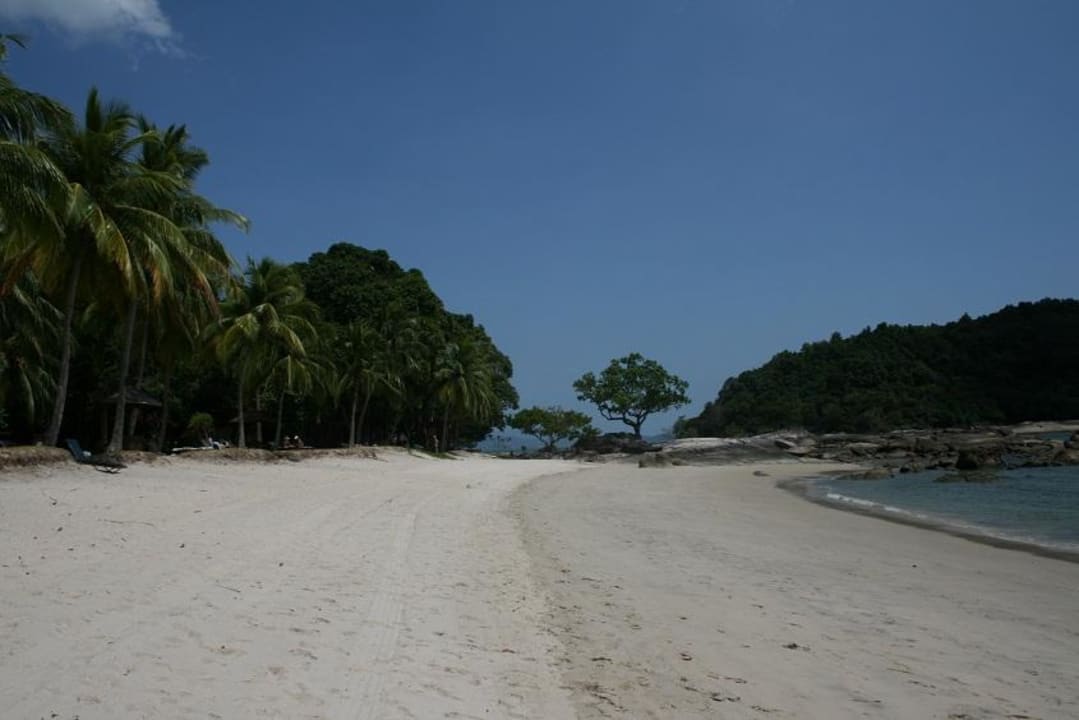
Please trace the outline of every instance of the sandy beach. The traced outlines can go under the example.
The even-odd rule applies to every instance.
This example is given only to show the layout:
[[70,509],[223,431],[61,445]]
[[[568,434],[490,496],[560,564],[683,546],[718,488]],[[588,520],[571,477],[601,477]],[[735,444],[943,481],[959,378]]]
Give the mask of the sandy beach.
[[579,717],[723,718],[1073,718],[1079,716],[1079,565],[985,545],[944,534],[816,505],[777,488],[776,481],[805,474],[811,465],[753,465],[626,471],[610,465],[596,472],[536,481],[517,495],[515,504],[544,586],[551,589],[549,618],[565,648],[565,672]]
[[183,459],[136,465],[115,476],[69,465],[2,471],[0,496],[0,718],[134,718],[847,718],[1073,718],[1079,715],[1079,565],[817,506],[775,487],[776,481],[821,468],[799,464],[639,469],[624,464],[588,465],[560,461],[440,460],[380,449],[378,459],[330,457],[266,465]]

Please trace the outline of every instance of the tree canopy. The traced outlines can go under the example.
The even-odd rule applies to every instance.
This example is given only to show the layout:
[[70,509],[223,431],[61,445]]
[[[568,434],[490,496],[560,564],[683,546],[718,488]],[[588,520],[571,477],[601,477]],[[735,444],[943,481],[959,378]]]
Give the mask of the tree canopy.
[[560,440],[575,441],[594,430],[589,417],[583,413],[554,406],[545,408],[535,406],[521,410],[508,419],[509,426],[525,434],[536,438],[542,442],[546,451],[553,451]]
[[845,339],[835,332],[830,339],[805,344],[799,352],[781,352],[761,367],[726,380],[717,397],[697,416],[680,425],[682,434],[713,436],[754,434],[795,427],[817,432],[875,432],[900,428],[964,426],[982,423],[1015,423],[1027,420],[1064,420],[1079,416],[1079,301],[1046,299],[1035,303],[1021,303],[977,319],[966,316],[942,326],[902,326],[882,324]]
[[[320,446],[394,441],[448,449],[481,440],[517,406],[512,363],[471,315],[449,312],[418,269],[403,269],[387,252],[340,242],[291,266],[266,258],[239,267],[213,233],[220,222],[247,228],[247,218],[218,206],[198,192],[199,174],[211,161],[184,124],[156,125],[123,101],[106,99],[92,88],[78,118],[58,102],[22,88],[3,70],[8,48],[25,44],[22,37],[0,35],[0,266],[0,433],[21,442],[75,437],[95,449],[167,449],[170,445],[208,442],[210,429],[241,444],[279,444],[285,431]],[[273,441],[262,429],[274,422]]]
[[686,393],[689,383],[670,373],[656,361],[644,358],[640,353],[632,353],[624,357],[614,360],[597,376],[590,371],[573,383],[578,399],[595,404],[603,417],[608,420],[622,422],[632,428],[637,437],[641,437],[641,426],[650,415],[672,409],[690,403]]

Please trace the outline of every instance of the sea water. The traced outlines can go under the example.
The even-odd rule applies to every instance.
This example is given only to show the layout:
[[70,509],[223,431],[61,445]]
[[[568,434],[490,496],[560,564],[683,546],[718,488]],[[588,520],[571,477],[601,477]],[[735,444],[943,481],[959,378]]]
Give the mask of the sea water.
[[1079,552],[1079,466],[1005,469],[972,473],[940,471],[904,474],[877,480],[842,478],[825,478],[812,482],[807,490],[811,497],[836,505],[949,527],[965,532],[1038,545],[1052,549]]

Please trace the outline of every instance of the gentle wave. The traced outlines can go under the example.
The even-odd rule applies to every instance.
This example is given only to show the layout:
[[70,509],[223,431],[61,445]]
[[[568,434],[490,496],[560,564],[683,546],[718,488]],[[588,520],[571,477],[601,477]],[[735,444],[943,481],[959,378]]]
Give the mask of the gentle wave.
[[[873,481],[844,478],[818,478],[808,483],[805,489],[810,497],[834,506],[902,520],[967,536],[1040,547],[1052,551],[1079,553],[1079,542],[1075,531],[1079,513],[1079,468],[1001,473],[1001,481],[990,484],[964,484],[942,485],[934,482],[942,473],[911,474]],[[1018,521],[1017,511],[1033,510],[1035,518]],[[1052,520],[1052,526],[1044,524],[1047,518]]]
[[836,493],[828,492],[824,496],[827,500],[885,512],[919,518],[925,520],[931,520],[929,516],[890,505],[875,502],[868,500],[852,497]]

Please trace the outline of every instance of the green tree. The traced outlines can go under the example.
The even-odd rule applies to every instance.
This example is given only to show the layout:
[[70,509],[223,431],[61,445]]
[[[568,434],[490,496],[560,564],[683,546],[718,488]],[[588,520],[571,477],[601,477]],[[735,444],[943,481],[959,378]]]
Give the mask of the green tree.
[[[54,243],[63,233],[63,216],[70,198],[70,187],[64,174],[38,145],[39,135],[71,124],[71,113],[57,101],[21,88],[3,71],[9,44],[25,47],[24,36],[0,34],[0,166],[4,169],[0,176],[0,240],[29,242],[36,238],[50,236]],[[7,265],[2,283],[7,289],[21,277],[24,265],[16,263]]]
[[148,329],[152,334],[152,357],[160,371],[162,412],[158,434],[155,444],[158,449],[165,449],[173,396],[173,381],[177,366],[186,361],[205,367],[214,361],[205,350],[204,335],[208,329],[219,317],[219,309],[216,302],[210,303],[203,293],[190,287],[180,287],[166,297],[166,301],[155,308],[153,322]]
[[89,92],[81,126],[69,122],[47,134],[40,145],[65,176],[70,187],[62,234],[29,238],[15,233],[15,242],[9,242],[6,255],[17,265],[30,265],[46,288],[57,288],[63,295],[64,328],[53,412],[46,436],[47,444],[57,443],[66,400],[72,345],[71,326],[80,287],[96,282],[96,287],[83,287],[83,291],[113,291],[112,298],[134,297],[148,281],[157,291],[169,286],[172,276],[159,264],[147,282],[139,261],[156,252],[151,248],[182,243],[182,235],[170,220],[151,208],[156,198],[172,194],[180,187],[177,179],[164,173],[147,172],[133,163],[133,154],[146,136],[133,133],[133,117],[127,106],[120,103],[102,103],[95,88]]
[[443,407],[441,450],[450,450],[449,423],[452,414],[456,411],[463,411],[468,417],[481,418],[489,416],[497,406],[492,381],[491,365],[484,346],[468,333],[447,342],[437,356],[434,376],[438,386],[437,396]]
[[40,135],[70,125],[72,115],[56,101],[20,88],[4,70],[9,44],[25,48],[24,36],[0,34],[0,169],[0,291],[0,332],[3,348],[0,363],[3,373],[3,408],[8,412],[8,420],[21,423],[17,429],[29,434],[30,428],[25,424],[36,422],[40,406],[55,396],[56,377],[47,377],[46,355],[53,356],[61,343],[41,343],[42,338],[57,339],[63,323],[57,321],[58,313],[42,294],[38,276],[28,271],[35,262],[44,265],[46,260],[32,248],[42,242],[54,248],[61,245],[64,234],[64,215],[71,202],[70,186],[62,171],[39,145]]
[[246,390],[260,389],[283,358],[306,359],[305,338],[310,339],[315,335],[312,321],[316,306],[306,300],[299,278],[292,268],[265,258],[258,263],[249,260],[243,277],[233,284],[222,307],[222,317],[211,330],[220,360],[236,382],[238,425],[237,445],[246,448],[245,418],[244,413]]
[[305,262],[296,265],[309,297],[320,306],[326,319],[343,326],[360,319],[379,325],[388,308],[392,307],[395,313],[413,317],[434,317],[443,312],[442,303],[431,289],[420,271],[403,269],[383,250],[372,250],[346,243],[336,243],[324,252],[315,253]]
[[[142,118],[137,124],[141,140],[141,154],[130,175],[141,182],[132,184],[130,198],[121,198],[128,203],[127,214],[137,216],[144,226],[125,235],[129,254],[134,264],[133,275],[135,280],[132,290],[124,300],[127,305],[119,373],[115,421],[107,451],[114,452],[123,448],[127,383],[138,315],[141,311],[145,318],[138,384],[142,381],[150,322],[154,309],[167,301],[168,295],[191,287],[216,306],[213,279],[226,276],[232,259],[208,227],[210,222],[224,220],[245,229],[248,221],[237,214],[218,208],[194,192],[194,180],[209,161],[207,154],[190,143],[186,128],[171,126],[162,132]],[[143,195],[140,186],[151,192]]]
[[284,405],[286,395],[297,395],[311,392],[320,373],[321,368],[306,351],[313,343],[307,342],[302,353],[283,346],[278,349],[276,360],[272,366],[268,380],[267,387],[277,394],[277,413],[276,417],[274,447],[281,448],[282,442]]
[[690,425],[690,421],[684,416],[679,416],[672,425],[671,433],[676,438],[685,438],[696,437],[696,430]]
[[31,430],[37,423],[41,407],[47,403],[53,389],[52,358],[59,343],[60,314],[40,292],[31,275],[27,275],[6,294],[0,296],[0,411],[4,412],[7,423],[19,434],[19,441],[30,441]]
[[1021,303],[980,318],[965,316],[945,325],[919,326],[880,325],[844,339],[835,333],[830,339],[805,344],[799,352],[780,352],[762,366],[726,380],[716,398],[698,416],[687,421],[684,430],[706,436],[755,434],[799,426],[814,432],[877,432],[900,428],[964,426],[977,423],[1014,423],[1026,420],[1062,420],[1079,416],[1079,306],[1079,301],[1046,299],[1035,303]]
[[583,413],[554,406],[545,408],[535,406],[521,410],[508,419],[509,426],[523,433],[535,437],[543,443],[546,451],[554,451],[558,442],[562,440],[575,441],[593,430],[590,418]]
[[346,363],[345,373],[352,390],[349,430],[348,447],[354,447],[358,436],[362,436],[364,424],[371,400],[377,390],[381,389],[396,392],[401,375],[393,369],[391,345],[382,334],[369,321],[359,320],[349,324],[345,332]]
[[664,369],[658,362],[647,359],[638,353],[632,353],[622,358],[613,360],[597,377],[590,371],[573,383],[578,399],[595,404],[603,417],[608,420],[622,422],[631,427],[637,437],[641,437],[641,427],[649,415],[688,404],[689,400],[685,393],[688,388],[688,383]]
[[210,438],[213,431],[214,424],[212,416],[208,413],[202,412],[197,412],[191,416],[188,422],[186,430],[189,435],[197,439],[201,446],[208,447],[210,444]]
[[[384,250],[371,250],[340,242],[296,265],[309,297],[320,305],[328,325],[341,341],[327,351],[334,365],[351,378],[355,414],[346,407],[343,438],[351,443],[354,432],[359,437],[396,439],[401,432],[410,441],[421,436],[428,447],[482,439],[492,427],[504,425],[504,413],[517,405],[517,395],[511,383],[512,364],[470,316],[448,313],[419,270],[401,268]],[[348,339],[359,323],[382,339],[371,349],[353,352],[370,344]],[[479,373],[485,377],[482,383],[464,381],[465,374],[475,379]],[[464,389],[469,385],[490,390],[479,394]],[[461,369],[475,359],[470,372]],[[462,352],[469,362],[460,363]]]

